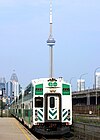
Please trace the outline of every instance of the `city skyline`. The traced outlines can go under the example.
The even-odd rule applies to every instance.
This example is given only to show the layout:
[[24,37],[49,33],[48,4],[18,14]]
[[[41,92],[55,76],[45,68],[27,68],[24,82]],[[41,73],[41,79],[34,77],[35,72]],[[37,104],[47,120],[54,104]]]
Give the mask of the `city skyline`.
[[[7,90],[8,87],[7,88],[8,84],[12,84],[8,86],[11,88],[12,88],[11,92],[10,90],[11,94],[13,94],[13,91],[15,92],[14,93],[18,95],[19,94],[20,90],[24,89],[25,88],[20,85],[20,81],[18,81],[18,78],[16,72],[15,74],[15,70],[13,70],[13,74],[12,72],[11,76],[8,81],[7,81],[5,77],[0,77],[0,87],[1,85],[0,90],[4,83],[6,86],[6,90]],[[89,73],[85,73],[80,76],[80,79],[76,79],[75,84],[76,82],[76,88],[75,86],[76,91],[83,91],[89,89],[91,89],[100,88],[100,72],[96,72],[96,69],[94,75],[95,81],[94,79],[95,83],[93,83],[93,87],[85,87],[87,86],[86,83],[85,78],[82,78],[82,76],[86,75],[87,74]],[[69,82],[71,84],[72,90],[73,91],[75,91],[73,88],[72,80],[76,77],[72,77]],[[11,95],[7,92],[9,91],[6,91],[6,92],[7,96],[9,96]],[[18,88],[16,92],[15,90],[16,90],[16,86]],[[96,68],[99,69],[99,68],[100,67]],[[15,89],[14,90],[13,89],[14,87]],[[15,97],[17,96],[15,95],[14,95]],[[18,90],[19,92],[17,92]]]
[[[0,48],[1,52],[0,57],[1,63],[0,70],[0,77],[4,76],[8,80],[13,69],[15,69],[19,79],[20,84],[24,87],[33,79],[43,77],[49,77],[49,49],[47,46],[46,41],[48,37],[49,31],[49,8],[50,0],[40,0],[36,1],[28,0],[30,1],[22,0],[9,0],[9,2],[6,0],[1,0],[0,3]],[[83,77],[86,82],[86,88],[93,87],[94,81],[94,72],[96,68],[100,66],[99,58],[100,58],[99,52],[100,50],[100,21],[99,17],[100,13],[100,0],[83,0],[85,1],[75,0],[70,1],[62,0],[63,1],[57,0],[53,0],[53,34],[55,38],[56,42],[54,49],[54,77],[63,77],[65,81],[70,81],[71,77],[76,77],[72,81],[73,88],[77,87],[75,82],[80,78],[80,75],[84,73],[89,73]],[[100,69],[97,70],[100,71]]]
[[3,99],[6,100],[3,102],[7,102],[5,103],[10,104],[15,97],[16,100],[16,96],[17,98],[20,92],[21,92],[21,88],[20,84],[18,80],[18,78],[15,72],[15,70],[14,70],[9,80],[7,81],[5,77],[0,77],[0,96],[2,92]]

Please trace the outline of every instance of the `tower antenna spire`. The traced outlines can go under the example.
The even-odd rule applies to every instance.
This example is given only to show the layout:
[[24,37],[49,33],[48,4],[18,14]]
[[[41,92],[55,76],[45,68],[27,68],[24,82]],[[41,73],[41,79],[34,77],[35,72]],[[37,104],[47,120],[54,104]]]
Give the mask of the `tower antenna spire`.
[[53,23],[52,12],[52,0],[50,0],[50,32],[49,37],[47,41],[47,45],[49,46],[50,50],[50,78],[53,78],[53,46],[55,45],[55,41],[52,34],[52,27]]
[[50,35],[52,38],[52,23],[53,25],[52,20],[52,0],[50,0]]

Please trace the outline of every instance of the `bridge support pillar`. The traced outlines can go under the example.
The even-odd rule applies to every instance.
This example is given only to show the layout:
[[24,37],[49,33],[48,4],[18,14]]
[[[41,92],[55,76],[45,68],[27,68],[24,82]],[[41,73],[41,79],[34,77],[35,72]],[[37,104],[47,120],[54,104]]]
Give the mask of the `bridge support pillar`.
[[90,94],[88,92],[87,97],[87,105],[90,105]]
[[98,95],[96,90],[96,105],[98,105],[98,100],[97,102]]

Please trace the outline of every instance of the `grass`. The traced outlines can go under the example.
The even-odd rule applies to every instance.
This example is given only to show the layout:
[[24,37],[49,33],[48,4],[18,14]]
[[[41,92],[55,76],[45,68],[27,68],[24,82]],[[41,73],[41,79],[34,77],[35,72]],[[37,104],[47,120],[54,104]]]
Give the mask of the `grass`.
[[74,116],[73,117],[73,122],[81,122],[95,125],[99,125],[100,127],[100,117],[94,116],[87,115],[89,116],[83,115],[76,115]]

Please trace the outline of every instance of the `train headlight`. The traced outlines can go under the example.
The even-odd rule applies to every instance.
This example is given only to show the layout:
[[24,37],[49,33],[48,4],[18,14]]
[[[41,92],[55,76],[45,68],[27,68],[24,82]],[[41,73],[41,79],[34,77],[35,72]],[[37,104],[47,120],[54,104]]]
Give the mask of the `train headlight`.
[[35,121],[38,121],[38,112],[39,111],[35,110]]
[[38,121],[38,117],[37,118],[36,116],[35,121]]
[[67,118],[68,121],[70,121],[70,115],[68,115]]
[[69,125],[69,122],[66,122],[66,125]]
[[71,118],[70,117],[70,109],[68,109],[67,121],[68,120],[69,122]]
[[39,115],[38,114],[38,111],[36,109],[35,111],[35,116]]

